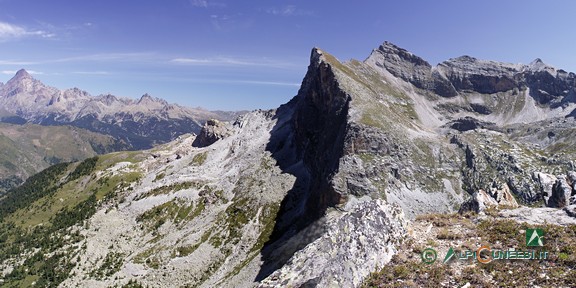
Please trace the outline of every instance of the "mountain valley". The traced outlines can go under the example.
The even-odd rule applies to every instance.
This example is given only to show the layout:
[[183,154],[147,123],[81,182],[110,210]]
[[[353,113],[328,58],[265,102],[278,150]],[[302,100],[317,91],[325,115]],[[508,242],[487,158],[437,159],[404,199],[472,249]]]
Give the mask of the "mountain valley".
[[44,126],[33,124],[16,124],[0,123],[0,194],[23,183],[28,177],[52,165],[63,162],[76,162],[100,154],[127,149],[128,147],[110,136],[105,135],[70,126]]

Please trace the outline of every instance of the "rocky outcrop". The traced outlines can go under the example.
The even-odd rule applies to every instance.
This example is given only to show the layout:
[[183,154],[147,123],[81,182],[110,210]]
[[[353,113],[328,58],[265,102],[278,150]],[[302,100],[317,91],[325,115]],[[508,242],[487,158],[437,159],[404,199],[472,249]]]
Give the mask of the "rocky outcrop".
[[515,65],[502,63],[491,61],[484,61],[468,56],[464,56],[446,61],[438,65],[438,70],[443,72],[457,91],[472,91],[489,94],[500,92],[508,91],[518,86],[515,80],[515,74],[519,72],[519,67]]
[[531,225],[557,225],[559,226],[576,225],[576,215],[574,209],[576,205],[572,205],[563,209],[558,209],[546,207],[527,207],[523,206],[515,209],[508,209],[500,211],[498,215],[507,219],[521,222],[525,222]]
[[209,119],[205,124],[193,143],[192,144],[193,147],[205,147],[210,145],[217,141],[231,135],[231,131],[227,124],[222,122],[215,119]]
[[301,250],[295,253],[284,267],[278,270],[262,281],[258,287],[357,287],[361,285],[363,279],[376,269],[389,262],[396,251],[396,247],[405,236],[407,227],[402,210],[397,207],[386,204],[380,199],[359,204],[343,215],[326,223],[328,230],[325,234]]
[[[296,260],[282,259],[295,252],[307,255],[316,249],[325,249],[326,237],[335,232],[322,233],[296,241],[300,235],[316,225],[322,226],[316,229],[331,231],[335,222],[331,221],[327,224],[317,224],[320,219],[336,217],[328,212],[333,207],[343,211],[351,211],[355,205],[374,198],[387,197],[387,193],[393,193],[389,200],[400,205],[413,217],[423,211],[435,211],[453,209],[448,195],[442,191],[445,186],[455,194],[449,179],[413,179],[414,175],[433,165],[436,160],[432,160],[429,164],[415,164],[418,158],[410,154],[411,150],[429,146],[415,146],[402,134],[364,123],[357,115],[364,113],[373,96],[360,93],[350,68],[327,53],[313,48],[310,66],[297,96],[277,111],[293,110],[292,119],[276,129],[291,129],[284,138],[271,141],[270,150],[286,172],[296,176],[296,183],[281,204],[272,238],[262,252],[264,262],[259,275],[274,285],[297,285],[317,283],[333,283],[322,279],[350,265],[344,261],[339,252],[331,253],[332,261],[318,259],[314,265],[328,265],[321,262],[331,262],[326,270],[310,271],[309,279],[287,280],[293,275],[302,273],[299,266],[290,264]],[[294,147],[295,159],[286,156],[288,147]],[[345,286],[359,283],[341,279]],[[363,265],[356,264],[358,270],[363,271]],[[291,246],[284,243],[299,242]],[[299,251],[293,246],[304,247]],[[425,150],[421,157],[427,157]],[[358,215],[354,213],[345,215]]]
[[479,190],[479,191],[474,193],[468,201],[463,203],[462,204],[459,210],[459,213],[463,213],[471,211],[478,213],[485,210],[488,207],[493,206],[497,206],[496,200],[491,197],[483,190]]
[[520,207],[516,200],[514,196],[511,192],[507,184],[494,182],[491,188],[489,193],[496,201],[500,206],[511,208],[515,208]]
[[458,94],[448,79],[438,69],[433,69],[431,65],[423,59],[389,42],[385,42],[377,49],[375,49],[365,62],[370,63],[376,66],[387,70],[393,75],[411,83],[418,88],[434,91],[438,95],[446,97],[452,97]]
[[568,215],[568,216],[576,218],[576,201],[571,201],[571,205],[568,206],[563,209]]
[[567,176],[566,174],[566,179],[568,183],[572,188],[574,190],[576,190],[576,171],[568,171]]
[[552,187],[552,193],[546,204],[549,207],[558,208],[562,208],[570,204],[570,197],[574,194],[574,190],[568,182],[567,177],[563,176],[558,176],[555,182]]
[[572,171],[568,171],[566,175],[559,175],[555,176],[550,174],[540,172],[534,173],[533,178],[540,184],[542,198],[547,207],[562,208],[573,203],[570,202],[576,195],[576,172]]
[[540,172],[536,172],[533,176],[534,180],[538,182],[540,186],[541,190],[540,190],[543,200],[544,198],[545,203],[548,203],[548,199],[552,196],[552,192],[554,184],[555,184],[557,179],[556,176],[549,174]]
[[472,211],[478,213],[483,211],[490,207],[511,208],[515,208],[519,207],[519,205],[506,184],[499,184],[494,182],[489,192],[487,192],[481,189],[474,193],[470,199],[462,204],[459,210],[459,213],[463,213],[468,211]]
[[480,129],[490,128],[494,129],[495,127],[494,123],[487,122],[483,121],[481,121],[472,117],[463,117],[465,118],[460,118],[452,121],[444,125],[451,128],[462,132],[471,130]]
[[543,63],[541,59],[536,59],[525,68],[523,73],[525,81],[530,90],[531,95],[539,104],[548,104],[554,107],[556,107],[568,101],[574,102],[576,90],[576,74],[567,72],[563,70],[557,70],[554,68]]

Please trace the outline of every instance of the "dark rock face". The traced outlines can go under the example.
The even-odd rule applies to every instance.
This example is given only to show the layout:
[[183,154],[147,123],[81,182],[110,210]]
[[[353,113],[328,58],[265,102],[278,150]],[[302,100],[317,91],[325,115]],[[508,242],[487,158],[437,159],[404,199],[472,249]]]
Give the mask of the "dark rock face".
[[446,61],[438,65],[438,69],[444,73],[450,81],[457,91],[472,91],[489,94],[494,93],[507,91],[514,88],[518,85],[514,80],[514,76],[517,71],[514,67],[500,63],[489,61],[480,61],[475,58],[467,56],[464,56]]
[[[278,126],[274,128],[267,150],[271,152],[284,172],[297,176],[294,185],[283,200],[276,218],[274,230],[262,254],[264,263],[257,279],[263,279],[286,262],[288,258],[274,256],[280,245],[325,215],[327,208],[340,204],[343,196],[335,190],[332,180],[339,168],[339,162],[344,152],[344,140],[346,136],[350,96],[340,89],[332,67],[325,58],[322,51],[313,48],[308,70],[297,96],[276,111],[276,116],[279,120]],[[302,245],[306,245],[317,238],[317,233],[312,233]],[[319,230],[326,229],[321,224]],[[292,251],[283,254],[291,255]]]
[[571,205],[566,207],[563,210],[571,217],[575,217],[576,219],[576,203],[572,203]]
[[210,145],[214,143],[219,140],[229,136],[230,132],[229,128],[222,122],[214,119],[211,119],[206,122],[199,134],[192,144],[193,147],[205,147]]
[[468,118],[464,118],[453,121],[453,123],[449,126],[454,129],[462,132],[465,131],[473,130],[479,128],[478,122],[474,119],[469,117]]
[[372,127],[363,127],[354,123],[350,123],[346,136],[345,143],[345,154],[349,154],[372,153],[381,155],[398,154],[400,147],[392,144],[388,136],[380,130]]
[[23,124],[27,123],[26,119],[22,118],[18,116],[11,116],[7,117],[4,117],[0,118],[0,122],[4,123],[13,124],[23,125]]
[[576,83],[575,78],[576,78],[574,73],[557,72],[555,76],[547,71],[531,71],[525,74],[526,85],[530,88],[530,94],[539,104],[551,104],[551,106],[556,107],[562,104],[566,98],[572,99],[575,92]]
[[430,81],[432,68],[430,64],[421,58],[411,53],[388,42],[386,42],[376,50],[383,56],[383,60],[379,64],[395,76],[407,80],[419,88],[429,89],[431,85]]
[[471,117],[465,117],[450,122],[447,126],[451,128],[462,132],[466,131],[473,130],[480,128],[486,128],[493,127],[494,123],[485,122]]
[[487,107],[483,105],[479,104],[471,103],[473,104],[470,104],[471,109],[475,112],[484,115],[488,115],[492,113],[492,111]]
[[331,66],[323,60],[321,51],[314,49],[311,56],[311,63],[307,73],[297,97],[298,101],[293,122],[297,152],[302,157],[304,164],[311,175],[310,192],[306,201],[306,209],[311,215],[305,216],[312,219],[321,216],[326,208],[338,204],[342,195],[335,192],[330,182],[331,177],[338,170],[339,160],[343,154],[344,142],[346,131],[350,96],[340,89]]
[[456,89],[463,91],[467,90],[479,92],[480,93],[489,94],[508,91],[514,88],[516,83],[511,79],[505,76],[499,77],[495,76],[475,75],[468,75],[463,78],[451,78],[452,82]]
[[436,69],[433,68],[432,73],[432,79],[433,87],[432,91],[437,94],[444,97],[453,97],[458,95],[458,93],[456,89],[452,83]]

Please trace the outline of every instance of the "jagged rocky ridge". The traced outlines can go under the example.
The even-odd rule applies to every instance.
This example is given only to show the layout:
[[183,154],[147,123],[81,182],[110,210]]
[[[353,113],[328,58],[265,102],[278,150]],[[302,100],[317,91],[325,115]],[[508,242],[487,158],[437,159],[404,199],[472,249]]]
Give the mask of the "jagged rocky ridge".
[[188,133],[198,133],[204,122],[208,119],[230,120],[240,114],[232,112],[212,111],[184,107],[174,104],[169,104],[164,100],[145,94],[138,100],[107,95],[92,96],[77,88],[62,91],[53,87],[45,85],[22,69],[17,72],[15,76],[6,83],[0,86],[0,121],[17,124],[30,123],[45,125],[69,125],[112,136],[120,140],[128,147],[134,150],[147,149],[156,144],[165,143],[174,139],[180,135]]
[[[310,65],[297,96],[276,110],[250,112],[233,123],[208,123],[198,137],[186,135],[149,151],[119,153],[102,156],[86,173],[74,173],[84,164],[74,164],[62,170],[52,194],[39,199],[35,204],[56,203],[50,211],[69,211],[92,199],[94,210],[85,217],[51,234],[62,246],[25,250],[15,256],[2,258],[3,281],[21,283],[30,277],[42,282],[43,275],[26,274],[27,265],[41,265],[35,255],[62,265],[59,275],[63,287],[81,286],[106,287],[134,280],[152,286],[250,287],[255,286],[358,286],[368,274],[388,262],[406,233],[406,219],[422,213],[456,211],[470,198],[488,202],[558,206],[567,205],[566,214],[575,211],[570,199],[574,193],[573,160],[574,119],[567,117],[576,106],[570,99],[571,90],[544,103],[520,80],[507,76],[536,68],[476,60],[466,57],[456,58],[434,68],[418,57],[389,43],[385,43],[365,60],[342,63],[331,55],[317,48],[312,51]],[[1,218],[5,233],[40,232],[33,227],[57,227],[59,215],[46,216],[42,210],[21,208]],[[20,264],[15,260],[22,255],[29,255],[32,260]],[[515,81],[515,88],[504,90],[510,77]],[[553,92],[543,84],[539,88],[552,96]],[[57,251],[68,251],[67,257],[59,257]]]
[[[468,56],[463,56],[443,62],[434,67],[424,60],[413,54],[388,42],[386,42],[374,51],[369,59],[379,67],[385,69],[395,76],[411,83],[418,88],[429,90],[442,97],[452,97],[469,93],[492,94],[510,91],[529,90],[528,94],[539,104],[547,104],[553,108],[571,103],[575,101],[576,74],[556,69],[543,63],[541,59],[537,59],[528,65],[512,64],[481,60]],[[483,114],[489,112],[483,106],[469,107],[476,112]]]

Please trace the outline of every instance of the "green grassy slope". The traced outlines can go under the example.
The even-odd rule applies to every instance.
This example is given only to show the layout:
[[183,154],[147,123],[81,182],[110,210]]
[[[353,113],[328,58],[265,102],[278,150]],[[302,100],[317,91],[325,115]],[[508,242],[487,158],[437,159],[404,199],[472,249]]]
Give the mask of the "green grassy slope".
[[53,164],[65,162],[77,161],[103,153],[110,152],[115,150],[122,149],[122,145],[116,142],[112,137],[69,126],[43,126],[30,124],[19,125],[0,123],[0,195],[7,190],[21,183],[30,176]]
[[52,252],[79,245],[84,238],[73,226],[78,224],[83,225],[84,221],[93,215],[101,203],[108,201],[118,201],[116,192],[128,190],[132,183],[142,178],[140,172],[121,173],[96,177],[95,172],[108,168],[121,161],[129,161],[133,154],[122,152],[100,157],[96,156],[78,163],[63,163],[52,166],[30,177],[23,185],[11,190],[0,201],[0,262],[18,255],[29,255],[23,263],[15,263],[12,271],[3,277],[1,287],[29,287],[34,281],[38,287],[55,287],[67,277],[74,265],[69,259],[74,259],[74,255],[64,255],[67,253]]

